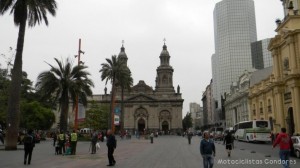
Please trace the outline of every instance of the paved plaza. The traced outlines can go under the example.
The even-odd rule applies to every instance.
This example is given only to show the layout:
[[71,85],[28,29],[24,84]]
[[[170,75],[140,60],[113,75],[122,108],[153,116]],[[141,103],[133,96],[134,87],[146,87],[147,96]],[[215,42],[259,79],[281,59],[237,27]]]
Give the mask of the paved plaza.
[[[196,136],[193,137],[191,145],[189,145],[187,139],[179,136],[160,136],[154,139],[154,143],[152,145],[149,140],[132,138],[131,140],[117,138],[118,140],[117,148],[114,155],[117,162],[114,167],[125,168],[199,168],[203,167],[199,149],[200,138]],[[23,165],[23,157],[24,153],[22,144],[17,151],[4,151],[4,146],[0,144],[0,168],[7,168],[29,167],[36,168],[88,168],[93,167],[104,168],[108,164],[107,157],[107,150],[105,142],[101,142],[101,149],[96,154],[92,155],[89,150],[90,144],[89,142],[78,142],[77,155],[54,155],[54,148],[52,145],[52,139],[47,139],[49,140],[43,141],[34,148],[33,157],[31,165]],[[217,141],[216,144],[217,154],[215,158],[215,168],[222,168],[226,167],[235,168],[282,168],[282,165],[273,162],[278,162],[278,156],[273,154],[270,156],[257,152],[256,154],[254,149],[249,149],[236,147],[232,153],[232,157],[228,158],[223,144]],[[300,163],[300,160],[295,158],[290,158],[295,164],[291,165],[291,168],[299,167]],[[278,149],[274,149],[273,153],[278,153]]]

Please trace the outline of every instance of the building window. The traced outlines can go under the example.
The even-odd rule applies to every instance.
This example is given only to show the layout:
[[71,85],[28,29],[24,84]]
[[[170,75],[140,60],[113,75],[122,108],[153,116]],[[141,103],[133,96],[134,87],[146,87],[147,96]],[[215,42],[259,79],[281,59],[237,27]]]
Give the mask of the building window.
[[271,113],[272,113],[272,110],[271,101],[272,100],[268,99],[268,112]]
[[260,102],[260,106],[259,111],[260,109],[260,114],[263,114],[263,111],[262,102]]

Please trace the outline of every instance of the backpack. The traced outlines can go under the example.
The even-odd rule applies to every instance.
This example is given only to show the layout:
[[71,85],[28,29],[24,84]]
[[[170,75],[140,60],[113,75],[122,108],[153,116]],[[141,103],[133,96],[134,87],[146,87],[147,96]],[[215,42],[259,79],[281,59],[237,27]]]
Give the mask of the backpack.
[[25,145],[32,145],[33,143],[33,137],[30,135],[28,134],[24,137],[23,141]]

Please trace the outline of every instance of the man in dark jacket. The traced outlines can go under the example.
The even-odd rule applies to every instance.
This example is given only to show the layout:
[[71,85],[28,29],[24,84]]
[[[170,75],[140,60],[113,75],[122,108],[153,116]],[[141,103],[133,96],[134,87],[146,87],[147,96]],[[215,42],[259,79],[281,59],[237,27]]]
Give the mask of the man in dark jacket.
[[233,140],[234,140],[232,135],[231,132],[228,132],[225,137],[224,140],[223,144],[227,145],[226,146],[226,148],[228,155],[228,157],[230,157],[232,148],[233,148]]
[[109,164],[106,166],[113,166],[117,163],[116,162],[113,155],[114,151],[116,147],[116,140],[114,135],[113,135],[111,130],[108,130],[107,133],[107,142],[108,152],[108,156]]
[[209,132],[204,132],[203,137],[204,135],[204,139],[201,140],[200,146],[200,150],[201,156],[202,154],[204,168],[212,168],[213,166],[214,160],[213,156],[214,157],[216,152],[214,142],[210,139],[209,138]]
[[[34,146],[35,148],[35,137],[33,133],[33,129],[32,131],[31,128],[25,136],[23,140],[24,144],[24,149],[25,153],[24,158],[24,164],[25,166],[27,162],[28,164],[28,166],[31,162],[32,153]],[[28,158],[28,163],[27,160],[27,156]]]

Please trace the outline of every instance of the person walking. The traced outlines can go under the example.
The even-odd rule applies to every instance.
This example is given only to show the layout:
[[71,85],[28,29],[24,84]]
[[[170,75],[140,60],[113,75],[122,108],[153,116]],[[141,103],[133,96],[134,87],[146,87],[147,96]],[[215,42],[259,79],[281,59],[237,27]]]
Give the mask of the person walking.
[[274,149],[279,143],[280,149],[279,154],[282,164],[284,168],[289,168],[289,159],[291,144],[291,140],[289,136],[286,132],[286,128],[281,128],[281,133],[279,133],[273,145],[272,149]]
[[63,131],[62,130],[58,136],[59,148],[60,146],[59,154],[64,154],[65,152],[65,147],[66,137]]
[[106,143],[108,150],[108,158],[109,164],[106,166],[113,166],[117,163],[116,162],[113,155],[114,151],[116,148],[116,141],[115,137],[112,132],[112,130],[108,130],[107,133],[107,145]]
[[91,147],[92,149],[91,154],[95,154],[96,152],[96,145],[98,138],[98,136],[96,132],[95,131],[92,135],[91,142]]
[[225,144],[225,147],[227,151],[228,155],[229,158],[231,155],[231,151],[233,148],[233,142],[234,140],[232,135],[231,132],[228,132],[224,138],[224,140],[223,144]]
[[193,134],[192,132],[189,132],[187,133],[188,143],[191,144],[191,141]]
[[272,130],[270,134],[271,142],[273,144],[275,140],[275,135]]
[[71,155],[75,155],[76,154],[76,150],[77,142],[78,137],[75,129],[74,129],[70,136],[71,136],[71,141],[70,146],[71,144]]
[[2,143],[3,145],[4,143],[4,137],[2,129],[0,127],[0,140]]
[[32,156],[33,149],[35,146],[35,137],[33,133],[33,130],[30,129],[26,135],[25,135],[23,140],[24,144],[24,152],[25,150],[24,159],[24,164],[25,166],[27,162],[29,166],[30,165]]
[[153,131],[150,135],[150,140],[152,144],[153,142],[154,135]]
[[212,168],[214,163],[214,157],[216,153],[216,151],[214,143],[210,138],[209,140],[209,132],[205,132],[203,133],[204,139],[201,140],[200,145],[200,150],[201,156],[202,154],[204,168]]
[[57,136],[56,132],[53,132],[52,136],[53,140],[53,146],[55,146],[57,140]]

